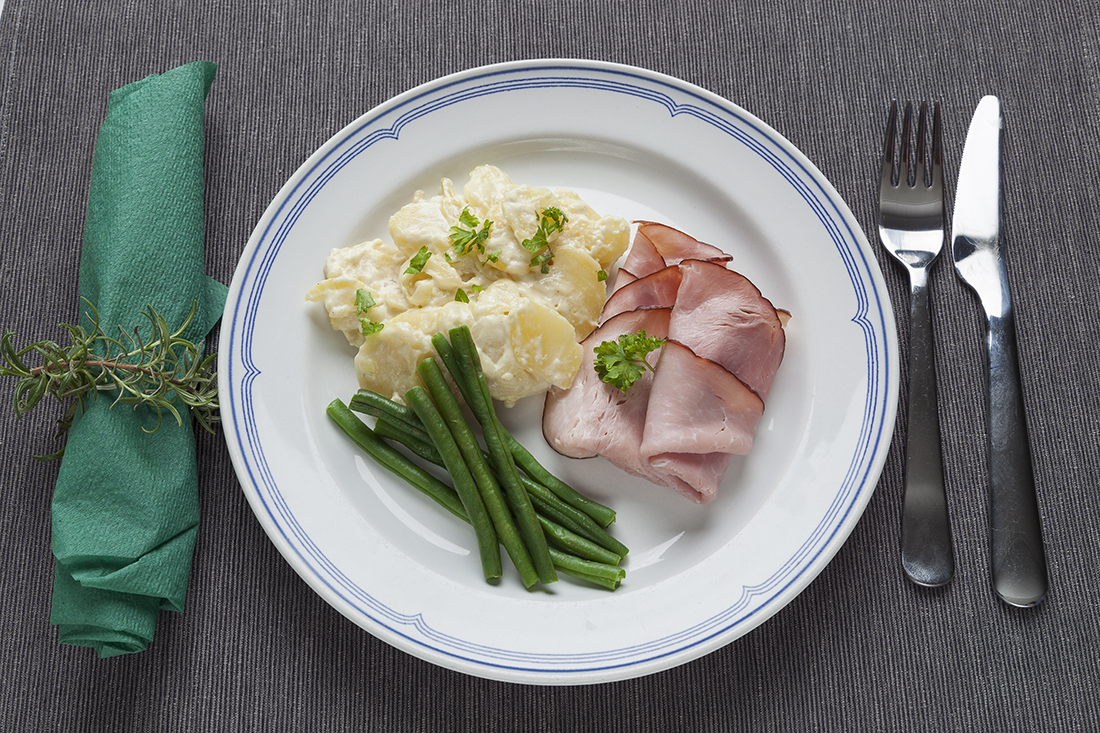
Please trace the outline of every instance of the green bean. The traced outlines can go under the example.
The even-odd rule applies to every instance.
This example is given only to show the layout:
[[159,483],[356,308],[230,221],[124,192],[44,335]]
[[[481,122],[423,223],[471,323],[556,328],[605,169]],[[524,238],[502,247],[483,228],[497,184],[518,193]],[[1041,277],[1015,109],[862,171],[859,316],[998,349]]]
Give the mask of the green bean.
[[481,447],[465,419],[460,407],[435,359],[429,357],[418,363],[417,370],[423,380],[472,476],[495,528],[498,538],[516,567],[525,586],[530,587],[540,579],[524,540],[513,519],[500,486],[482,452]]
[[341,401],[337,399],[330,403],[326,410],[331,419],[361,448],[377,462],[434,500],[453,514],[468,521],[464,507],[454,489],[447,485],[384,442]]
[[474,529],[484,574],[487,579],[500,577],[502,569],[497,535],[475,481],[444,420],[425,389],[418,386],[407,391],[405,398],[424,426],[443,459],[446,468]]
[[472,404],[473,396],[467,376],[460,363],[458,355],[444,333],[437,333],[432,337],[431,341],[436,351],[455,383],[463,399],[468,406]]
[[377,417],[384,414],[406,423],[411,427],[416,427],[420,426],[420,420],[412,409],[380,394],[367,389],[360,389],[350,398],[348,407],[352,410]]
[[481,367],[481,362],[468,327],[464,325],[450,330],[450,343],[458,357],[463,376],[467,383],[473,401],[468,403],[481,426],[493,467],[502,486],[541,582],[546,583],[554,582],[557,578],[554,566],[549,554],[545,535],[539,523],[530,499],[520,479],[520,475],[504,438]]
[[554,475],[539,463],[535,457],[505,429],[509,447],[517,465],[521,468],[532,478],[548,488],[563,501],[582,511],[605,528],[615,521],[616,515],[614,510],[579,493],[572,487]]
[[[560,501],[547,489],[525,475],[521,475],[521,480],[530,495],[539,520],[549,540],[556,533],[566,532],[577,540],[597,549],[575,553],[590,559],[617,564],[622,556],[614,550],[615,542],[606,537],[606,532],[582,514],[578,522],[576,510]],[[420,458],[442,467],[444,463],[436,448],[429,442],[422,440],[399,421],[384,415],[377,420],[375,432],[378,436],[399,442]],[[483,460],[488,461],[488,454],[482,453]],[[548,521],[555,529],[547,528]]]
[[[469,524],[470,520],[455,489],[435,477],[387,444],[339,400],[335,400],[327,407],[327,413],[352,440],[381,465],[438,503],[442,507]],[[564,574],[613,591],[619,586],[619,580],[609,579],[606,571],[599,577],[585,573],[583,566],[569,560],[567,553],[552,550],[555,566]],[[443,459],[435,452],[441,466]]]
[[[496,419],[495,423],[506,440],[514,461],[523,471],[517,474],[540,518],[550,519],[575,533],[616,554],[625,555],[629,549],[602,529],[614,519],[614,511],[582,496],[543,467]],[[360,390],[352,399],[352,408],[379,417],[378,432],[404,444],[415,454],[438,465],[444,465],[437,453],[424,450],[423,439],[419,442],[410,436],[423,430],[414,412],[406,406],[367,390]],[[458,355],[444,334],[436,334],[432,341],[464,400],[472,408],[475,398],[466,380],[467,372],[459,364]]]
[[[574,532],[624,557],[628,550],[585,514],[571,505],[567,504],[545,486],[521,472],[520,481],[531,497],[536,513],[545,513]],[[376,403],[384,409],[379,410],[375,431],[379,436],[392,439],[404,445],[416,455],[439,466],[444,466],[441,458],[413,412],[412,416],[418,427],[411,427],[409,423],[398,417],[394,417],[394,412],[385,408],[384,403],[380,401]],[[379,398],[399,407],[405,408],[382,397]],[[432,391],[432,395],[438,405],[440,401]]]
[[577,534],[541,514],[537,515],[549,541],[562,550],[586,559],[613,565],[618,565],[622,558],[618,555]]
[[621,584],[621,580],[612,580],[599,577],[591,576],[579,571],[563,567],[556,564],[555,567],[560,573],[607,589],[613,591],[617,589]]
[[535,509],[578,534],[622,557],[628,555],[629,549],[622,543],[597,524],[591,517],[563,501],[547,488],[532,479],[521,478]]
[[438,466],[444,467],[443,460],[426,432],[419,430],[415,432],[404,423],[387,415],[383,415],[377,418],[374,431],[379,437],[386,438],[400,443],[417,456]]
[[582,559],[551,547],[550,553],[555,565],[570,574],[577,573],[583,574],[587,578],[602,578],[613,582],[620,581],[625,578],[625,570],[616,566]]

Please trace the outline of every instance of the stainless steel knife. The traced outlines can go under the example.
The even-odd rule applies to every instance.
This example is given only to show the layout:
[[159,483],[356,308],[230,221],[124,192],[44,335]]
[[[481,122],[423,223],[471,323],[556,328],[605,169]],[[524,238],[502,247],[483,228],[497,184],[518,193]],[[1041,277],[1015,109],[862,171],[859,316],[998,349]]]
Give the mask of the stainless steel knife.
[[1025,607],[1037,605],[1048,592],[1047,572],[1020,381],[1014,320],[1002,248],[1001,225],[1001,147],[1002,119],[999,99],[988,95],[980,100],[969,128],[960,165],[953,215],[952,247],[956,273],[976,293],[986,314],[987,336],[990,519],[992,580],[997,594],[1010,605]]

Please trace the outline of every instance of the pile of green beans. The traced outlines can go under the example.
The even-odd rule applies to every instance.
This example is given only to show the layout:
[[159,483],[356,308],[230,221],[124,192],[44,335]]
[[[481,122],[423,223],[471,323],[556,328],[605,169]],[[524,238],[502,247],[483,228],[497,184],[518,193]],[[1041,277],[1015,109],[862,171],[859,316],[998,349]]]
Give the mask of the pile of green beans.
[[[605,530],[616,518],[613,510],[586,497],[550,473],[507,430],[497,416],[469,328],[463,325],[431,339],[460,396],[479,423],[484,446],[479,442],[437,360],[428,356],[416,368],[424,384],[406,392],[407,406],[365,389],[356,393],[347,404],[335,399],[327,408],[328,415],[360,447],[383,466],[473,526],[485,579],[500,578],[503,570],[499,550],[502,546],[526,587],[556,582],[558,572],[614,591],[626,576],[619,564],[629,550]],[[445,483],[389,443],[401,444],[409,453],[446,470],[453,486]],[[360,420],[356,412],[377,418],[373,430]]]

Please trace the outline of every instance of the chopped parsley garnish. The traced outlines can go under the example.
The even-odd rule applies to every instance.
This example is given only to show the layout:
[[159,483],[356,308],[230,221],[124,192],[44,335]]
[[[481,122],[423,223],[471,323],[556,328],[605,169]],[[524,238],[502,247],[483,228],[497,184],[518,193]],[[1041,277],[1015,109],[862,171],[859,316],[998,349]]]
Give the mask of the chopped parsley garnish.
[[553,262],[554,255],[550,247],[549,240],[552,235],[561,231],[568,220],[564,213],[556,207],[549,207],[539,212],[539,226],[535,233],[532,237],[521,242],[522,246],[526,248],[533,255],[528,266],[532,268],[538,267],[541,273],[545,274],[549,272],[549,267]]
[[597,282],[605,282],[608,278],[608,274],[605,270],[601,269],[597,273]]
[[459,217],[459,225],[453,226],[449,231],[449,240],[454,251],[459,255],[468,255],[476,249],[481,254],[485,253],[484,243],[489,236],[494,222],[488,220],[483,223],[465,207]]
[[384,328],[384,324],[382,323],[370,321],[369,319],[362,318],[360,319],[361,331],[364,336],[369,336],[377,333]]
[[647,369],[654,372],[654,367],[649,364],[645,356],[664,344],[666,339],[655,337],[648,337],[644,329],[635,333],[623,334],[613,341],[605,341],[595,347],[594,367],[601,380],[625,392]]
[[456,290],[454,301],[468,303],[470,302],[470,295],[475,295],[483,291],[483,287],[475,283],[470,285],[469,295],[462,287]]
[[355,300],[356,312],[360,315],[364,313],[370,308],[376,305],[376,303],[369,291],[361,288],[356,290]]
[[406,274],[417,274],[421,273],[432,253],[428,250],[427,246],[422,246],[415,255],[411,258],[410,263],[404,272]]
[[464,289],[460,288],[456,290],[454,301],[468,303],[470,302],[470,295],[476,295],[485,289],[481,286],[473,283],[470,287],[469,295]]
[[[356,290],[355,301],[356,313],[359,317],[365,315],[367,310],[376,305],[376,303],[369,291],[361,288]],[[368,336],[376,333],[383,329],[384,324],[372,321],[370,319],[360,317],[359,319],[362,335]]]

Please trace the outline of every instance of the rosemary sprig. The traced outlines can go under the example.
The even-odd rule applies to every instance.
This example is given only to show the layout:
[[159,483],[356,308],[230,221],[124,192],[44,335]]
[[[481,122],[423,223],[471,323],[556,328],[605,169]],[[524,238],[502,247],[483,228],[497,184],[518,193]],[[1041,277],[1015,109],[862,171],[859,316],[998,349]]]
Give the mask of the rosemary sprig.
[[[91,329],[78,325],[60,324],[68,331],[71,344],[65,348],[50,340],[37,342],[17,350],[13,343],[15,332],[6,330],[0,341],[0,375],[18,378],[14,394],[14,408],[18,418],[31,411],[48,393],[66,408],[58,423],[57,437],[61,437],[71,426],[78,409],[83,410],[85,398],[97,399],[100,392],[116,392],[112,404],[146,405],[157,412],[157,424],[152,430],[141,428],[150,434],[160,428],[164,411],[174,417],[178,425],[184,424],[178,404],[182,404],[200,426],[213,434],[213,424],[220,421],[216,373],[213,368],[217,355],[202,356],[204,345],[187,340],[182,335],[195,316],[197,302],[180,327],[171,330],[164,318],[150,305],[142,313],[152,331],[152,340],[145,341],[141,325],[130,333],[120,327],[118,339],[108,336],[100,326],[98,314],[93,304],[83,298],[89,309],[87,315]],[[40,366],[27,366],[24,357],[36,353],[41,359]],[[42,458],[47,461],[61,456],[62,451]]]

